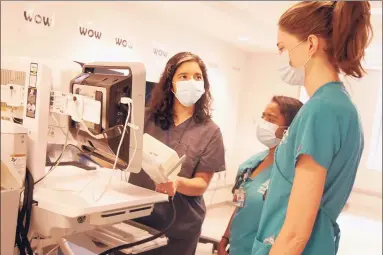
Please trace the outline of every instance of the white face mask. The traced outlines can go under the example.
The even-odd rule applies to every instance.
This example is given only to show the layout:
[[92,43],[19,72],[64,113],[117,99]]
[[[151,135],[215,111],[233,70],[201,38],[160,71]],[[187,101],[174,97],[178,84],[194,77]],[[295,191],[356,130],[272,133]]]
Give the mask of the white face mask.
[[257,124],[257,128],[256,133],[258,140],[263,144],[269,148],[272,148],[276,146],[280,143],[281,139],[277,138],[275,134],[279,127],[278,125],[268,122],[263,119],[260,119]]
[[176,82],[176,93],[173,92],[181,104],[187,107],[189,107],[195,104],[201,97],[205,92],[204,85],[204,81],[196,81],[193,79],[185,81],[180,81]]
[[[280,57],[282,61],[283,61],[281,66],[278,70],[280,74],[281,79],[288,84],[298,86],[302,86],[304,85],[305,77],[305,67],[307,63],[311,58],[311,55],[308,59],[305,64],[301,67],[295,67],[291,66],[288,52],[283,52]],[[299,43],[299,44],[289,51],[291,52],[297,48],[302,42]]]

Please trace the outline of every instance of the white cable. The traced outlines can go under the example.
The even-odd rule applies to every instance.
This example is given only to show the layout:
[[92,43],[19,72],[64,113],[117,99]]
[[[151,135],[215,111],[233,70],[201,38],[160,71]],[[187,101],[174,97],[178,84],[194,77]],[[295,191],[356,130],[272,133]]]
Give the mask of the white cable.
[[[64,146],[62,151],[60,155],[60,157],[55,165],[47,172],[43,178],[44,178],[51,172],[61,163],[62,159],[64,156],[64,151],[65,153],[67,146],[68,148],[68,138],[69,130],[66,134],[66,138]],[[60,189],[54,188],[47,186],[45,187],[48,189],[61,192],[77,192],[77,194],[81,193],[94,179],[93,179],[89,181],[82,189],[78,191],[70,189]],[[44,184],[44,180],[40,182],[43,184]],[[35,185],[39,185],[41,183],[39,183]]]
[[82,188],[78,190],[70,189],[61,189],[49,187],[46,187],[46,188],[54,191],[63,192],[72,192],[78,195],[79,194],[83,192],[96,178],[97,180],[97,176],[92,178],[90,178],[92,179],[88,181]]
[[[67,147],[68,147],[68,142],[69,130],[67,130],[66,134],[62,127],[60,127],[59,123],[52,113],[52,117],[56,124],[61,130],[65,136],[65,141],[62,152],[61,151],[60,157],[56,163],[49,171],[44,177],[54,170],[61,162]],[[63,191],[76,192],[76,191],[68,189],[58,189],[47,187],[49,189],[56,191]],[[86,188],[93,180],[86,184],[85,187],[78,192],[80,192]],[[44,183],[44,181],[40,182],[43,183]],[[51,250],[54,251],[54,250],[55,249]]]
[[[59,121],[55,118],[54,114],[52,112],[52,115],[51,115],[57,126],[62,132],[64,135],[65,137],[67,135],[63,129],[60,125]],[[69,130],[68,131],[69,133]]]
[[49,251],[46,255],[50,255],[56,250],[59,248],[59,245],[57,245]]
[[82,120],[78,123],[80,123],[85,131],[92,137],[96,139],[102,139],[105,137],[102,134],[94,135],[88,128],[83,120]]
[[[63,155],[68,145],[68,140],[69,130],[66,134],[65,142],[63,148],[63,149],[60,155],[61,155],[61,156],[56,163],[42,178],[46,178],[44,177],[46,176],[51,172],[60,164],[63,157]],[[42,183],[44,182],[43,180]]]
[[[114,172],[116,166],[119,158],[119,154],[124,137],[125,136],[126,128],[128,125],[130,116],[131,108],[130,110],[130,106],[128,103],[128,113],[125,122],[123,131],[121,137],[116,154],[116,155],[112,171],[111,171],[112,173],[109,178],[108,184],[106,186],[104,190],[99,197],[94,201],[99,201],[101,198],[105,193],[109,187],[111,183],[111,182]],[[94,200],[94,195],[93,198]]]
[[134,151],[131,157],[130,158],[127,168],[125,170],[125,180],[128,181],[127,177],[128,171],[129,168],[135,156],[137,149],[137,143],[136,128],[137,130],[134,120],[134,108],[133,103],[131,100],[130,102],[132,114],[132,119],[133,129],[131,126],[131,130],[133,130],[133,134],[135,143],[134,147]]

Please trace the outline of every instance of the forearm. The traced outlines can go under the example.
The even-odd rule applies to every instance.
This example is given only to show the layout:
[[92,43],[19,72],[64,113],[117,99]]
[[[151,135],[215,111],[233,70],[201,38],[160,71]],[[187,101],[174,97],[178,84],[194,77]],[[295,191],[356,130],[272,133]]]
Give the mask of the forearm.
[[[278,255],[282,254],[295,255],[301,255],[311,236],[320,206],[325,184],[327,171],[319,165],[309,156],[303,155],[299,160],[297,164],[295,177],[292,188],[284,223],[280,233],[270,251],[269,255]],[[306,184],[310,182],[310,186]]]
[[199,196],[203,195],[207,188],[209,183],[208,183],[201,177],[195,177],[190,179],[181,177],[179,177],[177,183],[177,192],[187,196]]
[[237,210],[238,209],[235,209],[230,219],[226,229],[220,241],[218,249],[218,254],[221,255],[227,255],[226,249],[229,244],[230,234],[230,229],[232,221],[233,218]]
[[269,255],[298,255],[302,254],[308,241],[307,237],[302,237],[298,235],[300,234],[284,231],[282,228],[281,232],[271,250],[270,251]]
[[[311,235],[314,222],[315,222],[316,214],[313,210],[313,212],[300,213],[296,214],[296,217],[292,218],[290,213],[290,218],[286,220],[277,239],[276,240],[274,245],[273,245],[269,255],[278,255],[282,254],[291,255],[298,255],[302,254],[308,241],[309,241]],[[303,203],[300,208],[304,208]]]

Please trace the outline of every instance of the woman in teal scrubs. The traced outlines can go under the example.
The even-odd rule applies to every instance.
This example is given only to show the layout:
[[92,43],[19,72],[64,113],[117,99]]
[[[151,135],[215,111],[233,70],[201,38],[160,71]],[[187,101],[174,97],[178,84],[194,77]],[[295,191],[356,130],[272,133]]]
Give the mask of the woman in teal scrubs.
[[274,96],[269,104],[267,105],[257,126],[257,137],[259,141],[269,148],[268,150],[258,153],[240,165],[233,191],[235,197],[234,202],[237,207],[223,236],[219,246],[218,255],[227,255],[226,248],[230,242],[230,255],[246,255],[251,254],[254,239],[257,231],[262,209],[270,179],[270,174],[274,158],[274,152],[276,147],[280,142],[284,132],[291,123],[303,104],[298,100],[293,98],[281,96]]
[[343,1],[331,2],[308,1],[296,4],[282,15],[279,21],[278,46],[281,55],[286,58],[285,66],[280,69],[282,80],[292,85],[304,85],[310,99],[301,109],[285,134],[276,151],[267,197],[263,209],[256,237],[251,255],[280,255],[284,254],[295,255],[333,255],[337,253],[340,235],[340,229],[336,222],[351,192],[364,146],[363,130],[357,110],[339,77],[339,72],[359,79],[365,73],[361,65],[362,58],[371,36],[370,7],[368,1],[350,2]]

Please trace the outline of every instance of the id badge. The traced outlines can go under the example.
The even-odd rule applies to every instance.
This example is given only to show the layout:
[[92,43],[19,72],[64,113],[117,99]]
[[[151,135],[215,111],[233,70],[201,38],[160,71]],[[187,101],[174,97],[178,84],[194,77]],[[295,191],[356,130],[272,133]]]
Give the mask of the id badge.
[[234,193],[233,202],[234,205],[241,208],[244,207],[245,199],[246,199],[246,195],[245,191],[241,188],[240,189],[236,189]]

